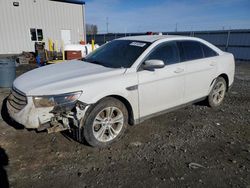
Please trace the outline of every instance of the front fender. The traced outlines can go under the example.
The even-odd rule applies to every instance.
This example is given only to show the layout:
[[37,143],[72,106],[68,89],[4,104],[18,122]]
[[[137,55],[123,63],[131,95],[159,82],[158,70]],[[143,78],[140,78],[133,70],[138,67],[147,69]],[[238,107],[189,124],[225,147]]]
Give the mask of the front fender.
[[133,74],[123,75],[118,77],[106,79],[104,80],[93,82],[92,83],[85,86],[83,90],[83,94],[81,96],[78,100],[87,104],[94,104],[100,100],[106,97],[111,96],[116,96],[121,97],[127,100],[132,108],[135,120],[136,118],[137,120],[139,116],[139,112],[138,105],[139,107],[138,95],[138,91],[137,87],[135,87],[131,90],[126,88],[137,85],[137,78],[136,73]]

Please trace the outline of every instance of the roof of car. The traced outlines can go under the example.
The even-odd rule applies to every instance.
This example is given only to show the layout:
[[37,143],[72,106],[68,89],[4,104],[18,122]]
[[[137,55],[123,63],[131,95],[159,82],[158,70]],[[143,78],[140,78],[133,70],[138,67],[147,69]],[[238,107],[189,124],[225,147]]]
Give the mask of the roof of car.
[[151,43],[161,39],[172,38],[170,39],[187,38],[193,38],[191,37],[182,36],[176,35],[141,35],[139,36],[132,36],[120,38],[118,39],[122,40],[120,39],[125,40],[132,40],[136,41],[151,42]]

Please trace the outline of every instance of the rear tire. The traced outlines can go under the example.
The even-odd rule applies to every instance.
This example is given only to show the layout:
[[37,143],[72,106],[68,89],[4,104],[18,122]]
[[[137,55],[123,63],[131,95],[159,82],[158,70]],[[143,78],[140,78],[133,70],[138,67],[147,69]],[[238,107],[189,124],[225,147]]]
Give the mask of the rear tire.
[[84,122],[82,120],[81,127],[81,137],[84,137],[87,143],[94,147],[103,147],[107,146],[116,141],[120,139],[123,135],[127,126],[128,120],[128,113],[126,108],[124,104],[120,101],[116,99],[111,97],[107,97],[96,104],[91,111]]
[[224,100],[227,89],[227,85],[225,79],[222,77],[218,77],[216,80],[214,85],[208,96],[208,97],[207,101],[209,106],[212,108],[217,108],[221,105]]

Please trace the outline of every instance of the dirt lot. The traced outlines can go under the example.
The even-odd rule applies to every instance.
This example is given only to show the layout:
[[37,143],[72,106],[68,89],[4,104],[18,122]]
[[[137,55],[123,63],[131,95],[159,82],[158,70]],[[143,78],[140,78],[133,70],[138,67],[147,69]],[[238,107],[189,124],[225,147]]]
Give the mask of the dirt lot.
[[[16,129],[0,118],[0,187],[4,187],[3,183],[9,183],[10,187],[245,187],[250,188],[250,63],[237,63],[235,84],[227,96],[224,105],[217,111],[201,105],[195,105],[170,113],[154,118],[136,126],[129,127],[124,138],[120,142],[116,143],[109,148],[101,149],[92,148],[88,146],[79,144],[60,133],[55,134],[39,133],[22,129]],[[0,103],[9,94],[9,89],[0,89]],[[18,75],[31,67],[18,67]]]

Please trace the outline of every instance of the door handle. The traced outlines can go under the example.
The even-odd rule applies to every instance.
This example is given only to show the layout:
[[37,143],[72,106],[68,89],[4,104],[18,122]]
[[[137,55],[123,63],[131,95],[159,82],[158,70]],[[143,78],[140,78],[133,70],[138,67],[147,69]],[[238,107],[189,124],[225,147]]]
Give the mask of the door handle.
[[215,62],[211,62],[210,65],[211,66],[215,66],[217,64]]
[[184,71],[185,70],[181,68],[177,68],[174,72],[176,73],[180,73]]

